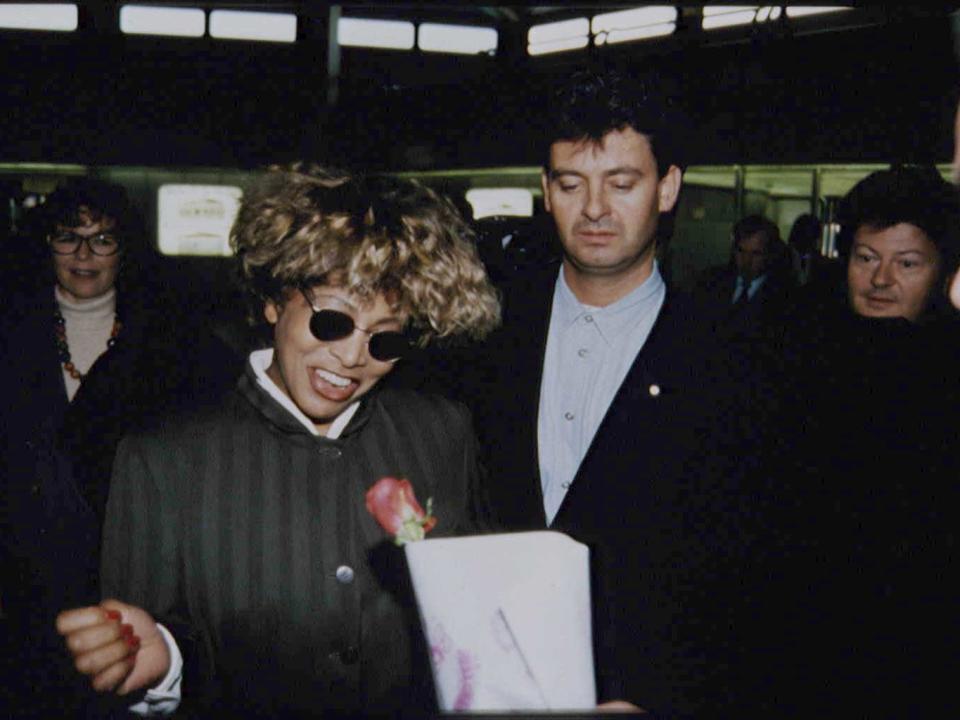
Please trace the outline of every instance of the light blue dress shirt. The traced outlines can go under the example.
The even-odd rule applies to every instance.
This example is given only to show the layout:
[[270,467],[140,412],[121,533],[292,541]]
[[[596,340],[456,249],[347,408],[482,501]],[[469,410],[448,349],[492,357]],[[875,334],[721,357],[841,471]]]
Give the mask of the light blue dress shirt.
[[582,304],[566,284],[562,267],[555,285],[544,363],[538,414],[538,443],[540,476],[547,522],[552,523],[601,422],[637,355],[643,346],[663,305],[666,293],[665,285],[655,263],[650,277],[630,293],[613,304],[600,308]]

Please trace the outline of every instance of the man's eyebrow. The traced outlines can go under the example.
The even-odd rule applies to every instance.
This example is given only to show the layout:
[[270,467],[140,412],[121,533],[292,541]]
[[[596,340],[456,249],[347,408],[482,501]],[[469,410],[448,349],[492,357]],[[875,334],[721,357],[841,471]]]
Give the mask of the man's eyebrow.
[[584,177],[583,174],[576,171],[560,168],[549,170],[548,176],[551,181],[564,177],[571,176],[579,178]]
[[[628,174],[628,175],[643,176],[644,172],[639,168],[632,166],[620,166],[605,170],[601,173],[606,177]],[[574,170],[561,168],[550,169],[549,178],[552,180],[567,176],[571,176],[580,178],[585,177],[583,173]]]
[[609,177],[617,175],[622,175],[626,174],[640,176],[644,175],[644,172],[639,168],[632,166],[620,166],[604,171],[604,176]]

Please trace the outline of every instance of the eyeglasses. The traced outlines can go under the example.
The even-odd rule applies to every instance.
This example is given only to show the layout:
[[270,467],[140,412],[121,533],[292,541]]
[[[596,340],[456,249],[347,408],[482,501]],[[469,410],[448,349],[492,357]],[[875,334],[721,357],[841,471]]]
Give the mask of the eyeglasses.
[[85,242],[92,253],[99,256],[110,256],[116,254],[120,248],[117,238],[109,233],[102,233],[86,236],[71,232],[62,232],[48,236],[48,241],[53,252],[62,255],[70,255],[79,251],[81,245]]
[[413,345],[408,335],[398,331],[384,331],[374,332],[357,326],[352,317],[341,311],[330,309],[317,309],[308,293],[303,293],[313,312],[309,325],[312,335],[322,341],[333,341],[349,337],[356,329],[369,336],[367,345],[370,356],[376,360],[383,362],[389,362],[398,360],[408,355]]

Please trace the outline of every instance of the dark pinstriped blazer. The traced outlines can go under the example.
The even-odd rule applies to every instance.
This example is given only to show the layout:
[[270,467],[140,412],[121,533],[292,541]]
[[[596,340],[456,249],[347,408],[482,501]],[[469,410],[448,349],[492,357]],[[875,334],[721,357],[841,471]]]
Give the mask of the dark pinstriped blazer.
[[185,700],[201,707],[270,714],[373,711],[401,707],[422,711],[434,702],[427,663],[400,549],[385,541],[385,533],[365,509],[365,492],[385,475],[409,478],[422,504],[431,496],[438,523],[431,536],[466,533],[471,527],[469,508],[475,473],[475,444],[467,410],[444,399],[388,388],[368,395],[340,439],[315,438],[259,387],[249,366],[237,389],[218,410],[126,439],[119,450],[106,518],[102,571],[103,593],[142,606],[173,627],[179,643],[185,646]]

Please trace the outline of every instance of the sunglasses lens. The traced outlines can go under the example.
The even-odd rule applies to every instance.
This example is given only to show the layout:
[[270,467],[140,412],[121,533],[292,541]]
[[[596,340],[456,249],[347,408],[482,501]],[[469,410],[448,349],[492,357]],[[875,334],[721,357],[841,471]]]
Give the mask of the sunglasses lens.
[[400,332],[386,331],[373,334],[368,345],[370,356],[380,361],[388,361],[403,358],[410,350],[410,343],[406,335]]
[[318,339],[324,341],[332,341],[346,337],[354,331],[354,321],[349,315],[333,310],[325,309],[313,313],[310,322],[310,331]]

